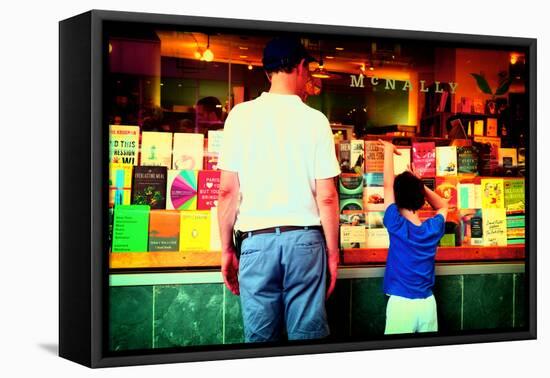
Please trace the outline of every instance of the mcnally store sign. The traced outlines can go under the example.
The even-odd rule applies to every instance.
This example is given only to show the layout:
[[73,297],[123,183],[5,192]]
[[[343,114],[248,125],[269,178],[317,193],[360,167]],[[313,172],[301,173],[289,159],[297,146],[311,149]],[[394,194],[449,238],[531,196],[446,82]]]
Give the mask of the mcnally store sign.
[[[373,77],[367,78],[370,82],[373,87],[382,86],[384,87],[384,90],[397,90],[410,91],[414,89],[412,83],[408,80],[402,81],[403,85],[396,86],[396,79],[380,79],[374,75]],[[356,87],[365,88],[365,78],[367,77],[361,74],[357,75],[350,74],[350,87]],[[425,80],[419,80],[419,92],[428,92],[429,88],[425,87]],[[440,81],[434,81],[435,86],[434,91],[436,93],[442,93],[444,90],[440,86]],[[452,94],[454,94],[459,83],[449,82],[450,92]]]

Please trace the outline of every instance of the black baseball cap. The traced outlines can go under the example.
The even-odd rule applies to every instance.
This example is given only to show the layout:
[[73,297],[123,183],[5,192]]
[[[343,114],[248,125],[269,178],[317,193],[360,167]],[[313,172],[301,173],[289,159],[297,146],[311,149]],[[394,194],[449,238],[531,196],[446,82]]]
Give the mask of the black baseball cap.
[[317,61],[307,51],[298,38],[292,37],[276,37],[267,43],[264,49],[262,62],[265,70],[270,71],[277,71],[279,68],[290,65],[291,66],[298,65],[302,58],[306,63],[315,62]]

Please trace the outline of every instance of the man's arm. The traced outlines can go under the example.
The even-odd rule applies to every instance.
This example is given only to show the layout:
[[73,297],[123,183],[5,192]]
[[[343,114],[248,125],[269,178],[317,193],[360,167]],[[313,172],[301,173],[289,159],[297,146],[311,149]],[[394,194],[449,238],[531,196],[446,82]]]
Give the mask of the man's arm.
[[337,270],[339,259],[339,247],[338,243],[339,223],[339,200],[333,176],[332,178],[316,179],[316,202],[319,209],[321,222],[327,245],[328,253],[328,265],[330,276],[330,282],[326,297],[328,298],[334,289],[337,277]]
[[390,205],[395,202],[394,189],[394,180],[395,176],[394,171],[393,154],[402,155],[399,151],[392,143],[379,139],[379,141],[384,147],[384,170],[383,174],[384,184],[384,210]]
[[236,295],[239,295],[238,272],[238,261],[235,248],[233,241],[233,228],[235,223],[240,190],[240,185],[238,177],[238,173],[229,171],[222,170],[221,174],[218,201],[218,218],[221,242],[222,246],[222,275],[227,288]]

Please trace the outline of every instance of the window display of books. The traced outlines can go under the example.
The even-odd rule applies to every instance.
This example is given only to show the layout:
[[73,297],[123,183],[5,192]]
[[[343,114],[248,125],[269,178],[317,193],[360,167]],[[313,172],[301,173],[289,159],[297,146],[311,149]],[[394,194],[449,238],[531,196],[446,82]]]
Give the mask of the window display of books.
[[112,243],[112,253],[128,252],[221,251],[221,246],[217,221],[217,202],[220,180],[220,172],[216,170],[217,157],[223,135],[221,131],[213,132],[210,140],[204,138],[202,134],[158,132],[139,132],[139,126],[129,126],[111,125],[110,130],[110,159],[109,190],[110,206],[113,213],[110,239]]
[[[402,172],[410,162],[414,163],[418,175],[428,187],[449,200],[450,210],[447,218],[445,235],[439,246],[447,247],[470,246],[504,246],[525,243],[525,181],[523,177],[509,176],[517,171],[517,148],[500,148],[500,137],[482,137],[467,145],[441,145],[425,139],[412,141],[412,148],[400,149],[407,152],[394,161],[396,174]],[[383,153],[381,157],[376,147],[377,141],[365,140],[364,144],[365,158],[363,174],[347,173],[341,175],[339,188],[341,208],[340,229],[341,249],[346,250],[376,248],[385,248],[389,246],[387,232],[382,224],[384,205],[383,174]],[[420,211],[421,220],[436,214],[427,203]],[[360,140],[340,142],[345,145],[355,145],[359,151]],[[371,224],[373,217],[381,218],[379,223]]]

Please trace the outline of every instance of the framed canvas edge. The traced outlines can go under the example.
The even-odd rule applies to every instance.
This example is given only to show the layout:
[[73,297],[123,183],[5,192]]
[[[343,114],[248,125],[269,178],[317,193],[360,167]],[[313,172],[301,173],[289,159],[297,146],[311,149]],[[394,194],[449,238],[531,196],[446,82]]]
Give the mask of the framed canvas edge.
[[[452,33],[426,32],[346,26],[234,19],[95,10],[91,10],[92,23],[91,87],[92,95],[91,110],[92,166],[91,211],[92,215],[91,278],[92,315],[91,324],[92,343],[90,367],[101,367],[245,358],[397,348],[448,345],[536,339],[536,333],[536,77],[536,39]],[[137,22],[173,25],[213,26],[240,29],[258,29],[294,32],[352,35],[391,38],[438,41],[479,45],[515,46],[529,49],[529,126],[528,171],[533,171],[528,180],[533,189],[529,190],[529,230],[529,258],[527,264],[529,295],[529,331],[516,331],[467,335],[425,337],[412,339],[406,338],[340,343],[334,344],[294,345],[264,348],[251,348],[244,345],[239,349],[192,352],[158,353],[128,356],[107,356],[105,346],[103,317],[106,310],[108,288],[105,277],[108,273],[108,259],[104,252],[105,240],[103,233],[106,211],[103,207],[108,191],[102,189],[106,170],[101,161],[105,152],[104,139],[106,131],[101,131],[103,91],[103,53],[102,49],[103,25],[104,21],[127,22]]]

